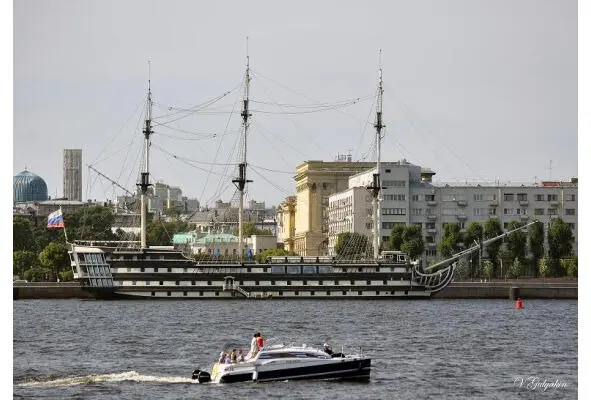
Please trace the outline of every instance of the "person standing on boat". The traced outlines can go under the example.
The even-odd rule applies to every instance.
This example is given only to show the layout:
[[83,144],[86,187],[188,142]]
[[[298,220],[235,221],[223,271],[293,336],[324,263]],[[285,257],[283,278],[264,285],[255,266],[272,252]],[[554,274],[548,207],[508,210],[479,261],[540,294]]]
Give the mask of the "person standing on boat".
[[256,354],[258,349],[257,348],[257,333],[255,333],[252,338],[251,343],[250,350],[247,355],[246,358],[247,359],[253,358]]
[[333,354],[333,352],[327,343],[324,343],[323,348],[324,352],[327,353],[327,354],[332,356]]
[[264,339],[260,333],[259,331],[257,334],[256,346],[257,344],[257,353],[264,345]]

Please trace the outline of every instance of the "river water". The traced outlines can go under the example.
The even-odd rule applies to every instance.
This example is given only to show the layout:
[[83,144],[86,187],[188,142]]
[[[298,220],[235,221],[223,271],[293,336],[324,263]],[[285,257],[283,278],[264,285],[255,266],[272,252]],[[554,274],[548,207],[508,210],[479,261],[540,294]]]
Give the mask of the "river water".
[[[578,390],[577,371],[577,301],[530,300],[518,311],[510,300],[440,300],[390,301],[347,300],[173,301],[18,300],[13,302],[13,397],[20,399],[36,398],[125,399],[265,399],[504,399],[521,398],[576,399]],[[264,383],[212,384],[200,385],[190,379],[193,368],[211,368],[221,349],[230,346],[249,347],[251,336],[259,330],[269,341],[314,345],[331,344],[334,350],[361,350],[372,358],[371,382],[367,383],[316,381],[291,381]]]

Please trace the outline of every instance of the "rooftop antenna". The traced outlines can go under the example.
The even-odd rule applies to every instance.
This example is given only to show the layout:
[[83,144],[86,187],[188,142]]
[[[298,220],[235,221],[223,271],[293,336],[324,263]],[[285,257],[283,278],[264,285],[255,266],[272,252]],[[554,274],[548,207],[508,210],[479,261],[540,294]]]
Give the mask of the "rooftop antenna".
[[143,131],[144,135],[144,148],[145,162],[144,169],[141,173],[141,179],[139,184],[136,185],[140,187],[141,197],[141,248],[143,249],[147,248],[147,197],[148,187],[152,185],[149,182],[149,158],[150,136],[152,133],[152,128],[151,124],[152,114],[151,83],[151,63],[149,59],[148,62],[149,76],[148,83],[147,112],[145,123],[145,126]]
[[373,230],[373,247],[374,259],[379,258],[380,234],[380,189],[384,189],[381,187],[380,174],[380,163],[382,130],[384,127],[382,120],[383,88],[382,65],[381,57],[382,53],[380,48],[379,55],[379,79],[378,94],[376,110],[376,122],[374,126],[376,129],[376,135],[375,139],[376,143],[376,173],[373,174],[373,180],[372,185],[365,188],[371,191],[373,197],[372,202],[374,219]]
[[244,201],[244,190],[247,182],[252,182],[252,180],[246,180],[246,171],[247,163],[246,159],[247,143],[247,136],[249,124],[248,119],[252,114],[249,113],[249,92],[250,74],[248,48],[248,35],[246,38],[246,62],[245,85],[245,92],[243,102],[243,110],[241,113],[242,118],[244,150],[243,155],[243,159],[239,165],[239,176],[232,181],[238,189],[240,193],[239,200],[238,223],[238,233],[239,239],[238,243],[239,247],[239,260],[243,261],[243,234],[242,230]]

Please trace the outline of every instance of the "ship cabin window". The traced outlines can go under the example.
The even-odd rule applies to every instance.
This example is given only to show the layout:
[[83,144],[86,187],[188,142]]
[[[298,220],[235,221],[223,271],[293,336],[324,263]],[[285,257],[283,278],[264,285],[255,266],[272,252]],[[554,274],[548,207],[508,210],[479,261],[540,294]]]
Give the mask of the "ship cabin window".
[[140,267],[140,272],[145,272],[145,268],[143,266],[141,269]]
[[405,293],[405,295],[408,295],[408,290],[406,290]]
[[207,284],[207,285],[211,286],[212,285],[212,281],[208,281]]
[[195,281],[191,281],[191,285],[194,286],[195,286]]
[[283,292],[281,291],[278,292],[280,297],[281,296],[283,295]]
[[326,295],[329,296],[330,296],[330,291],[326,291]]
[[155,291],[152,291],[151,294],[151,296],[155,296]]
[[315,294],[314,290],[313,292],[312,290],[310,293],[311,296],[314,296]]
[[383,280],[383,285],[387,285],[387,281],[385,280]]
[[188,269],[186,268],[184,268],[184,273],[187,273],[188,271]]
[[136,280],[132,281],[132,285],[135,286],[136,285],[136,281],[134,281]]
[[177,282],[176,280],[175,285],[179,286],[180,282],[178,280]]
[[359,267],[358,270],[358,272],[362,272],[362,267]]
[[203,296],[203,291],[199,291],[199,296]]
[[127,272],[131,272],[131,268],[129,266],[127,269]]
[[376,291],[376,295],[380,295],[380,291]]
[[288,286],[291,286],[291,281],[288,280],[287,283]]
[[271,281],[271,285],[275,285],[275,281]]
[[302,268],[302,272],[305,274],[315,274],[316,272],[316,266],[303,266]]
[[337,280],[335,280],[334,283],[334,285],[339,285],[339,281]]
[[366,283],[367,285],[371,285],[371,281],[369,280],[367,280]]
[[255,285],[258,286],[259,285],[259,281],[255,281]]
[[183,291],[183,296],[187,296],[188,294],[188,292],[187,291]]
[[320,285],[318,286],[322,286],[323,285],[323,281],[321,279],[318,284]]
[[249,267],[247,268],[247,272],[249,272],[250,273],[252,269],[253,268]]
[[167,291],[167,296],[171,296],[171,291]]
[[362,295],[362,291],[358,291],[358,295]]
[[161,285],[163,285],[163,281],[159,281],[159,285],[163,286]]
[[303,282],[303,285],[307,285],[307,281],[305,279]]
[[215,294],[215,296],[219,296],[219,291],[216,291]]
[[169,267],[167,270],[169,273],[172,272],[172,269]]
[[342,291],[342,295],[346,295],[348,293],[346,291]]
[[159,272],[159,268],[154,268],[154,272]]
[[301,293],[296,290],[294,293],[296,296],[299,296],[300,294]]
[[268,268],[266,266],[264,269],[263,267],[263,272],[266,272],[264,273],[268,272]]
[[356,284],[354,282],[356,281],[352,280],[350,282],[351,286],[352,285]]
[[146,281],[145,284],[147,286],[148,286],[152,283],[150,281]]

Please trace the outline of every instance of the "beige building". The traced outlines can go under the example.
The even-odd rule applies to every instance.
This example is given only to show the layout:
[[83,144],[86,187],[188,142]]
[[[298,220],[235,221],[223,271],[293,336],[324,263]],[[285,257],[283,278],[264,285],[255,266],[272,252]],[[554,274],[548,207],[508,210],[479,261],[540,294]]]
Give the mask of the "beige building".
[[296,205],[297,200],[296,196],[289,196],[281,203],[277,209],[276,219],[277,221],[277,242],[283,244],[283,248],[288,251],[294,251],[295,231]]
[[297,211],[295,219],[294,252],[304,256],[327,255],[329,225],[329,195],[348,189],[348,180],[350,176],[369,169],[376,166],[373,162],[343,162],[305,161],[297,167],[295,179],[296,183],[296,192]]

